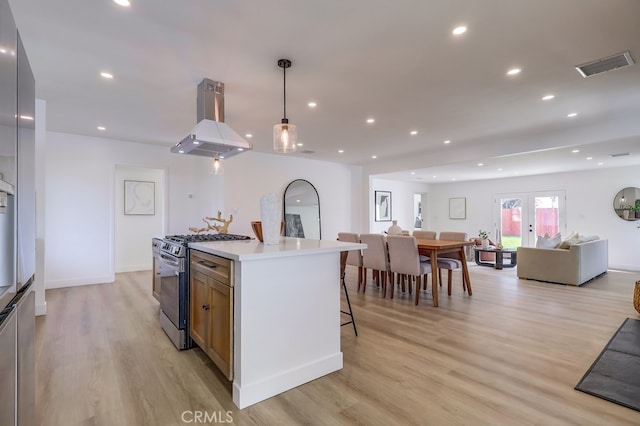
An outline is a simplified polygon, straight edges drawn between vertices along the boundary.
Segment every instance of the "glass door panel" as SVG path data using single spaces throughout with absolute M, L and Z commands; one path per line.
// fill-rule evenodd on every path
M 538 236 L 542 236 L 546 233 L 552 236 L 566 229 L 565 214 L 565 196 L 564 191 L 547 191 L 541 192 L 500 194 L 496 195 L 496 203 L 499 207 L 496 216 L 496 243 L 501 242 L 505 248 L 515 248 L 519 246 L 534 247 Z
M 523 223 L 522 218 L 523 212 L 522 208 L 523 202 L 522 198 L 515 196 L 512 197 L 508 196 L 502 196 L 499 200 L 500 212 L 498 226 L 498 234 L 495 238 L 502 243 L 505 248 L 515 248 L 522 245 Z M 493 241 L 496 243 L 499 241 Z

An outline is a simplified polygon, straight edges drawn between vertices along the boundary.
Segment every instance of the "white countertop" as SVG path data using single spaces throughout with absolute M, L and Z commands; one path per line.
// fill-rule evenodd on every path
M 320 240 L 286 237 L 280 237 L 280 244 L 266 245 L 255 239 L 250 240 L 228 241 L 221 241 L 190 243 L 188 245 L 189 248 L 198 250 L 233 260 L 241 261 L 296 256 L 354 250 L 367 248 L 366 244 L 356 243 L 351 243 L 329 240 Z

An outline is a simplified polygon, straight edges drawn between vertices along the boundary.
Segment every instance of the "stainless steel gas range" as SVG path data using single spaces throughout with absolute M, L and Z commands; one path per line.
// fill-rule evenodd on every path
M 167 236 L 161 241 L 159 253 L 160 279 L 160 322 L 163 329 L 177 348 L 181 350 L 192 347 L 188 331 L 189 311 L 189 253 L 188 244 L 194 242 L 224 241 L 235 240 L 246 240 L 251 238 L 247 236 L 231 234 L 192 234 L 190 235 L 175 235 Z

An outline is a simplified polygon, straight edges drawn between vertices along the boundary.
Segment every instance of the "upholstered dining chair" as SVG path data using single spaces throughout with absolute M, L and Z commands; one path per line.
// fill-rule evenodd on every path
M 439 281 L 440 286 L 442 286 L 442 269 L 447 269 L 448 289 L 448 295 L 451 295 L 452 283 L 452 271 L 458 269 L 462 269 L 462 259 L 459 253 L 445 253 L 438 257 L 438 267 L 440 268 Z M 452 232 L 442 231 L 440 234 L 438 239 L 442 240 L 463 241 L 467 241 L 467 233 L 461 232 Z M 467 291 L 467 285 L 463 276 L 462 280 L 463 286 L 463 291 Z
M 371 269 L 373 278 L 377 281 L 378 285 L 382 285 L 383 297 L 386 297 L 387 285 L 387 278 L 390 273 L 389 258 L 386 240 L 384 235 L 380 234 L 360 234 L 360 242 L 367 244 L 367 248 L 363 250 L 363 294 L 366 290 L 367 274 L 367 269 Z M 393 282 L 391 279 L 391 284 L 393 287 Z
M 350 250 L 347 255 L 346 264 L 349 265 L 354 266 L 358 268 L 358 291 L 362 282 L 363 278 L 362 254 L 361 250 Z M 343 232 L 339 232 L 338 237 L 338 241 L 348 242 L 352 242 L 359 243 L 360 241 L 359 235 L 356 233 Z
M 421 262 L 419 256 L 416 238 L 412 236 L 394 236 L 388 235 L 387 240 L 390 262 L 390 269 L 392 273 L 400 274 L 409 276 L 408 285 L 411 293 L 412 278 L 416 279 L 415 300 L 416 306 L 419 301 L 420 289 L 422 280 L 426 281 L 427 275 L 431 268 L 430 262 Z M 393 300 L 394 290 L 394 285 L 391 285 L 391 297 Z
M 436 239 L 437 232 L 433 231 L 419 230 L 414 230 L 412 234 L 416 239 L 432 239 L 430 240 Z

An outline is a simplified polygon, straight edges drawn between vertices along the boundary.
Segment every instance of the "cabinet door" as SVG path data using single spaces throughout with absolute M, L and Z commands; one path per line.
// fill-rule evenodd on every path
M 232 330 L 233 318 L 233 295 L 232 288 L 213 279 L 210 279 L 209 294 L 211 310 L 208 339 L 208 346 L 205 350 L 215 363 L 230 381 L 233 377 L 233 334 Z
M 206 342 L 209 318 L 210 307 L 208 294 L 209 290 L 208 277 L 201 272 L 192 270 L 190 280 L 190 335 L 193 341 L 202 349 L 206 351 L 207 346 Z

